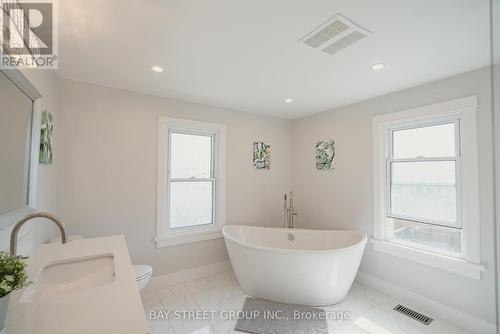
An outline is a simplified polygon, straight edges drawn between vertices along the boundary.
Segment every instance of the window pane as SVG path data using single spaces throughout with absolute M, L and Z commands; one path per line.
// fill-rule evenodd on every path
M 212 197 L 212 182 L 170 182 L 170 228 L 175 228 L 201 225 L 212 224 L 212 210 L 213 206 Z
M 210 178 L 211 174 L 212 136 L 195 135 L 176 133 L 171 133 L 170 138 L 170 178 Z
M 429 158 L 436 157 L 451 157 L 456 155 L 455 142 L 455 123 L 423 127 L 393 131 L 393 141 L 394 159 L 401 159 L 423 157 Z
M 391 164 L 391 210 L 392 214 L 416 219 L 433 220 L 454 224 L 456 223 L 456 210 L 457 206 L 455 172 L 455 161 L 439 161 L 437 162 L 396 162 Z
M 460 255 L 462 248 L 462 230 L 460 229 L 423 224 L 396 219 L 389 219 L 390 240 L 413 243 L 417 246 L 443 251 L 451 253 L 450 255 Z

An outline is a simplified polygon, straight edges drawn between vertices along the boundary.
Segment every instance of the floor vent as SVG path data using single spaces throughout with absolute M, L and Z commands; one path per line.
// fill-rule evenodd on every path
M 429 325 L 433 320 L 433 319 L 411 309 L 399 304 L 395 307 L 394 308 L 395 311 L 400 313 L 421 323 L 425 325 Z
M 341 50 L 370 35 L 372 33 L 351 20 L 340 14 L 337 14 L 313 30 L 298 41 L 311 47 L 332 55 Z

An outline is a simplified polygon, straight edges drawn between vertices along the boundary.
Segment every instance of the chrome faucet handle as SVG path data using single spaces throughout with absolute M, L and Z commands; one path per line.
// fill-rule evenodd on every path
M 293 192 L 289 191 L 289 196 L 287 199 L 287 194 L 284 194 L 284 210 L 285 216 L 284 227 L 287 228 L 293 228 L 294 224 L 293 217 L 298 215 L 298 212 L 294 209 L 293 204 Z
M 22 226 L 28 221 L 35 218 L 45 218 L 50 220 L 56 224 L 60 231 L 61 235 L 61 240 L 63 244 L 67 243 L 67 238 L 66 225 L 56 216 L 46 212 L 35 212 L 30 214 L 29 214 L 16 223 L 13 228 L 11 233 L 10 244 L 10 252 L 13 256 L 17 256 L 17 236 Z
M 287 195 L 285 192 L 284 197 L 284 203 L 283 207 L 284 211 L 284 228 L 287 228 L 289 223 L 287 222 L 289 221 L 288 214 L 288 210 L 289 210 L 287 206 Z
M 288 227 L 293 228 L 294 228 L 294 216 L 298 216 L 298 212 L 294 209 L 293 200 L 293 192 L 290 192 L 290 204 L 288 213 L 289 219 L 288 217 L 289 223 Z

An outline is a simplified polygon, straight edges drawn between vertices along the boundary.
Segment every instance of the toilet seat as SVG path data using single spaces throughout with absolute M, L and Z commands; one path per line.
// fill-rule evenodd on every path
M 133 265 L 134 275 L 135 273 L 136 282 L 138 282 L 150 278 L 152 274 L 152 267 L 148 265 Z

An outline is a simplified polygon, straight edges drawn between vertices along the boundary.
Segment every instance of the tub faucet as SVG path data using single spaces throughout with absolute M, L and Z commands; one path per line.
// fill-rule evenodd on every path
M 43 212 L 36 212 L 27 215 L 22 219 L 16 223 L 11 233 L 10 244 L 10 253 L 14 256 L 16 256 L 17 250 L 17 236 L 19 231 L 24 224 L 28 221 L 34 218 L 46 218 L 50 220 L 55 223 L 58 227 L 60 231 L 61 235 L 61 239 L 63 244 L 67 243 L 67 238 L 66 227 L 64 223 L 60 219 L 53 215 L 49 213 Z
M 287 198 L 287 194 L 284 194 L 284 204 L 285 218 L 284 227 L 287 228 L 294 228 L 294 216 L 298 215 L 298 211 L 294 210 L 293 203 L 293 194 L 291 191 L 289 194 L 289 198 Z

